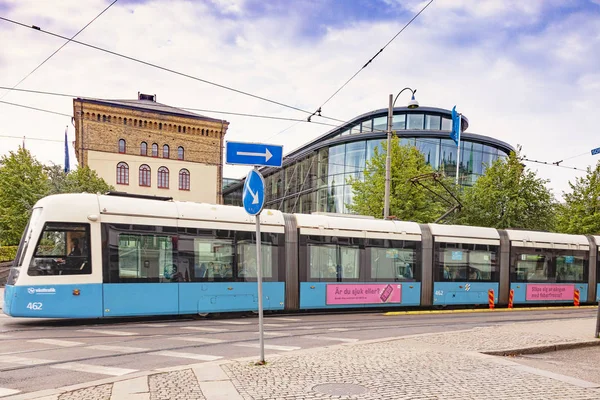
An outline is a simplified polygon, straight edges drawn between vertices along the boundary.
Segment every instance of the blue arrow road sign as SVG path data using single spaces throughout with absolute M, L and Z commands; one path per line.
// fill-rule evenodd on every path
M 591 151 L 591 155 L 595 155 L 600 154 L 600 147 L 598 148 L 592 149 Z
M 254 165 L 281 167 L 283 155 L 283 146 L 266 144 L 237 142 L 227 142 L 226 155 L 226 163 L 231 164 Z
M 263 177 L 257 170 L 251 170 L 248 174 L 244 183 L 242 198 L 244 207 L 247 213 L 251 215 L 256 215 L 260 213 L 264 205 L 265 196 L 264 190 L 265 186 Z

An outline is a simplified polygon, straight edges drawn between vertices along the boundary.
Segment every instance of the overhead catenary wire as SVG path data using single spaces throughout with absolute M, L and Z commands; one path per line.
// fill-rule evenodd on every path
M 557 167 L 586 172 L 588 171 L 580 168 L 569 166 L 558 165 L 555 163 L 529 159 L 525 158 L 521 158 L 522 161 L 530 162 L 535 163 L 541 164 L 549 166 Z
M 23 82 L 30 76 L 34 73 L 63 48 L 95 21 L 110 8 L 119 0 L 115 0 L 110 4 L 95 17 L 76 33 L 57 49 L 24 77 L 11 88 L 0 97 L 0 100 L 13 90 Z
M 77 40 L 71 40 L 71 42 L 109 54 L 141 64 L 167 72 L 194 80 L 200 82 L 256 99 L 287 108 L 302 112 L 309 115 L 311 112 L 303 109 L 248 92 L 244 91 L 208 80 L 150 62 L 146 61 L 111 50 Z M 8 22 L 22 27 L 29 28 L 41 33 L 66 40 L 70 39 L 59 34 L 45 30 L 39 27 L 32 25 L 28 25 L 24 23 L 0 16 L 0 20 Z

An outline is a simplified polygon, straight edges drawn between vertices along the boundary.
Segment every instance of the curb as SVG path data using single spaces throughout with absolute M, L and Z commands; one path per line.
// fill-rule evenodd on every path
M 479 352 L 482 354 L 497 356 L 515 356 L 525 354 L 538 354 L 552 352 L 562 350 L 566 350 L 596 346 L 600 346 L 600 339 L 586 341 L 558 343 L 551 345 L 544 345 L 527 347 L 507 350 L 485 351 Z
M 443 314 L 469 313 L 504 312 L 536 311 L 561 310 L 593 309 L 595 309 L 599 306 L 593 305 L 581 306 L 577 307 L 573 306 L 541 307 L 514 308 L 512 309 L 507 308 L 487 309 L 470 309 L 448 310 L 434 310 L 412 311 L 394 311 L 382 313 L 386 316 L 409 315 Z

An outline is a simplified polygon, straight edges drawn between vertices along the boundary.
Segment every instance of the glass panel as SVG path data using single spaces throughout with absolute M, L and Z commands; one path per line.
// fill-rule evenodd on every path
M 372 126 L 373 120 L 369 119 L 370 120 L 364 121 L 361 124 L 361 132 L 363 133 L 367 133 L 372 132 Z
M 342 269 L 341 278 L 344 279 L 359 279 L 359 249 L 354 247 L 344 247 L 340 246 L 341 265 Z
M 446 131 L 451 131 L 452 129 L 452 122 L 451 118 L 442 117 L 442 121 L 441 130 Z
M 238 262 L 238 277 L 249 279 L 257 279 L 256 249 L 256 245 L 254 240 L 250 241 L 240 241 L 237 246 Z M 273 278 L 273 260 L 277 258 L 277 247 L 267 242 L 262 242 L 263 238 L 261 236 L 261 253 L 262 275 L 265 278 Z
M 327 198 L 327 212 L 338 213 L 343 213 L 343 196 L 344 186 L 334 186 L 329 188 L 329 192 Z
M 374 118 L 373 123 L 373 129 L 374 131 L 378 131 L 387 132 L 387 116 L 383 116 L 385 117 L 380 117 Z
M 32 276 L 43 275 L 58 275 L 91 274 L 91 270 L 89 248 L 89 225 L 75 224 L 48 223 L 44 228 L 36 248 L 28 270 L 28 275 Z
M 405 130 L 406 128 L 406 114 L 400 114 L 398 115 L 393 115 L 392 126 L 392 130 Z
M 381 145 L 383 142 L 384 144 L 384 140 L 368 140 L 367 143 L 366 160 L 369 160 L 374 156 L 374 152 L 375 148 L 378 148 L 378 153 L 382 155 L 383 149 Z M 366 163 L 365 161 L 365 165 L 366 167 Z
M 345 183 L 351 177 L 357 179 L 362 179 L 362 174 L 365 168 L 366 158 L 366 141 L 358 141 L 360 142 L 347 143 L 345 151 L 346 151 L 345 166 Z
M 157 278 L 170 280 L 177 271 L 173 262 L 173 253 L 172 238 L 168 236 L 129 234 L 119 234 L 118 254 L 119 264 L 119 278 Z
M 351 128 L 350 129 L 350 134 L 356 134 L 360 133 L 360 124 L 358 124 L 356 125 Z
M 431 115 L 426 115 L 425 120 L 425 129 L 428 130 L 440 130 L 441 126 L 441 116 Z
M 336 270 L 337 265 L 336 258 L 336 245 L 320 245 L 308 244 L 309 258 L 309 279 L 336 279 L 337 275 Z
M 415 259 L 414 250 L 409 249 L 389 248 L 375 248 L 370 248 L 371 254 L 371 278 L 375 280 L 412 280 L 414 276 Z
M 430 139 L 420 138 L 416 140 L 416 146 L 419 151 L 423 154 L 427 163 L 432 166 L 432 168 L 436 169 L 440 168 L 439 167 L 440 139 Z
M 445 172 L 447 176 L 456 176 L 456 161 L 457 147 L 453 140 L 447 139 L 441 139 L 440 162 L 440 168 Z
M 345 185 L 344 188 L 343 208 L 342 212 L 346 213 L 350 213 L 347 206 L 348 204 L 352 204 L 353 200 L 353 195 L 352 186 L 350 185 Z
M 329 186 L 333 186 L 335 184 L 344 184 L 344 178 L 343 174 L 345 169 L 345 146 L 343 143 L 342 145 L 334 146 L 329 148 L 329 152 L 328 169 L 329 173 L 328 180 Z
M 423 130 L 424 124 L 424 114 L 408 114 L 408 128 L 406 129 L 415 130 Z
M 536 254 L 519 254 L 516 264 L 516 279 L 519 281 L 548 281 L 549 258 L 546 255 Z
M 477 245 L 469 244 L 455 245 L 457 244 L 440 243 L 437 251 L 437 255 L 439 262 L 438 269 L 441 279 L 447 281 L 497 281 L 497 254 L 498 250 L 497 246 Z
M 328 181 L 328 160 L 329 148 L 320 149 L 318 154 L 317 177 L 318 182 L 317 186 L 327 185 Z
M 441 261 L 442 259 L 443 276 L 443 280 L 456 281 L 463 281 L 467 280 L 467 259 L 466 252 L 461 249 L 439 249 Z
M 567 255 L 563 256 L 557 256 L 556 261 L 556 282 L 583 282 L 585 279 L 585 266 L 587 261 L 584 257 L 576 256 Z
M 413 137 L 409 138 L 403 137 L 404 138 L 400 138 L 400 145 L 403 146 L 415 146 L 415 140 L 417 140 Z
M 492 275 L 495 270 L 495 252 L 485 251 L 470 251 L 468 255 L 469 255 L 469 268 L 468 275 L 469 281 L 480 280 L 492 280 Z
M 211 280 L 229 278 L 233 276 L 233 241 L 226 239 L 204 238 L 194 238 L 194 250 L 195 254 L 194 273 L 195 278 L 199 278 L 205 280 Z

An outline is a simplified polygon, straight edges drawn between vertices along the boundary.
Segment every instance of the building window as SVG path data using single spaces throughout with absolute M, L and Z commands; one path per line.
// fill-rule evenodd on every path
M 159 125 L 159 130 L 162 130 L 162 123 L 159 123 L 158 127 Z
M 182 128 L 181 126 L 178 126 L 178 132 L 181 132 Z
M 179 148 L 178 146 L 178 160 L 184 160 L 184 149 L 181 145 Z
M 127 125 L 127 118 L 124 118 L 123 120 L 123 124 L 126 125 Z
M 107 120 L 107 119 L 106 115 L 103 115 L 102 118 L 102 122 L 106 122 Z
M 152 157 L 158 157 L 158 145 L 155 143 L 153 143 L 152 146 Z
M 163 188 L 168 189 L 169 187 L 169 171 L 167 167 L 161 166 L 158 170 L 158 188 Z
M 147 156 L 147 144 L 146 142 L 142 142 L 140 148 L 140 155 L 145 156 Z
M 163 158 L 169 158 L 169 146 L 165 144 L 163 147 Z
M 126 143 L 124 139 L 120 139 L 118 145 L 119 153 L 123 153 L 122 154 L 126 153 Z
M 181 169 L 179 173 L 179 190 L 190 190 L 190 174 L 188 170 L 186 169 Z
M 117 164 L 117 184 L 126 185 L 130 184 L 129 183 L 129 169 L 128 164 L 124 163 L 125 162 L 121 162 Z
M 151 170 L 149 166 L 145 164 L 140 166 L 139 171 L 139 186 L 150 187 L 151 185 Z

